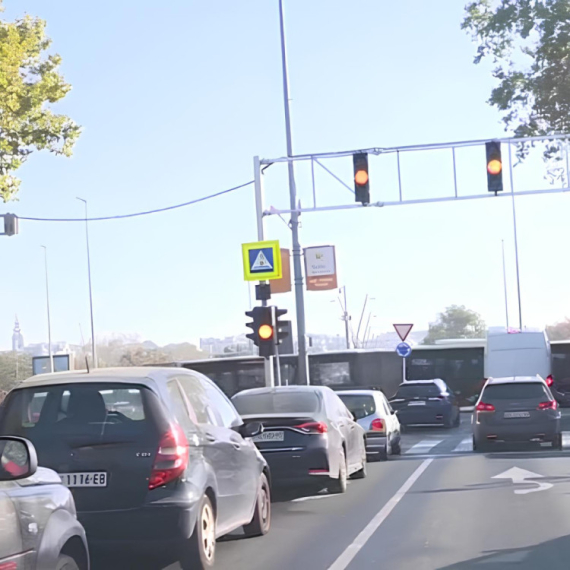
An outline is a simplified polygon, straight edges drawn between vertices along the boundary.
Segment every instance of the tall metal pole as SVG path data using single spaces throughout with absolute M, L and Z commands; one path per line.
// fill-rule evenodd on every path
M 97 361 L 96 342 L 94 326 L 93 306 L 92 289 L 91 269 L 90 258 L 89 231 L 88 233 L 88 208 L 87 201 L 79 197 L 76 198 L 85 204 L 85 222 L 86 240 L 87 256 L 88 274 L 89 292 L 90 314 L 92 345 L 92 362 L 93 368 L 97 368 Z
M 50 372 L 53 373 L 54 371 L 54 366 L 52 349 L 51 328 L 50 310 L 49 289 L 48 271 L 47 252 L 47 246 L 41 246 L 44 250 L 45 279 L 46 291 L 47 312 L 48 334 L 48 349 L 50 368 Z
M 508 332 L 509 326 L 509 321 L 508 298 L 508 290 L 507 285 L 506 268 L 505 251 L 504 240 L 502 240 L 502 252 L 503 270 L 504 292 L 505 305 L 506 321 L 506 327 Z
M 305 322 L 304 290 L 301 254 L 301 246 L 299 240 L 299 212 L 293 211 L 291 215 L 290 225 L 292 234 L 292 246 L 295 289 L 298 344 L 298 372 L 297 376 L 299 384 L 310 384 L 308 367 Z M 283 0 L 279 0 L 280 24 L 283 82 L 284 101 L 287 147 L 287 155 L 290 159 L 293 155 L 290 108 L 289 82 L 286 50 Z M 296 210 L 297 205 L 296 189 L 293 160 L 288 160 L 288 169 L 291 210 Z
M 367 293 L 365 299 L 358 326 L 356 336 L 357 343 L 359 343 L 359 335 L 361 328 L 362 323 L 368 300 L 369 295 Z M 359 347 L 354 347 L 357 348 Z
M 343 286 L 344 298 L 344 315 L 345 325 L 346 345 L 346 349 L 350 349 L 349 325 L 349 316 L 347 308 L 347 301 L 346 286 Z
M 520 275 L 519 264 L 518 240 L 517 229 L 517 222 L 515 200 L 512 155 L 512 145 L 508 144 L 509 152 L 509 158 L 510 180 L 512 199 L 513 222 L 514 232 L 515 255 L 516 267 L 517 292 L 518 298 L 519 326 L 520 330 L 523 330 L 522 308 L 521 297 Z
M 256 211 L 257 231 L 258 241 L 264 241 L 264 226 L 263 222 L 264 196 L 263 173 L 262 171 L 259 157 L 255 156 L 254 159 L 254 183 L 255 191 Z M 273 361 L 273 357 L 264 358 L 264 374 L 266 387 L 275 387 L 275 381 Z M 267 306 L 267 301 L 262 301 L 262 306 Z

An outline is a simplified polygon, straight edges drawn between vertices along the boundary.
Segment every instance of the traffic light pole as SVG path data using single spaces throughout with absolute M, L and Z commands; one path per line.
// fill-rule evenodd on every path
M 254 157 L 254 179 L 255 195 L 256 209 L 257 229 L 258 241 L 264 241 L 263 198 L 264 194 L 263 189 L 263 183 L 261 167 L 259 157 Z M 273 357 L 264 358 L 264 369 L 265 383 L 266 387 L 274 387 L 275 385 Z M 267 300 L 263 300 L 262 305 L 267 307 Z
M 296 308 L 298 348 L 297 384 L 310 384 L 308 367 L 305 322 L 304 289 L 301 255 L 301 246 L 299 240 L 299 213 L 296 209 L 297 205 L 296 189 L 294 167 L 294 161 L 288 160 L 288 169 L 291 213 L 290 225 L 292 236 L 292 247 Z M 286 49 L 283 0 L 279 0 L 281 46 L 283 81 L 284 103 L 287 149 L 287 156 L 290 160 L 293 156 L 289 84 Z

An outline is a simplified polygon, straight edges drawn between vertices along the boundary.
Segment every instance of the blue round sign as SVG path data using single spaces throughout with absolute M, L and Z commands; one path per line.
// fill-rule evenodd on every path
M 396 351 L 399 356 L 403 358 L 406 358 L 410 356 L 412 352 L 411 346 L 408 344 L 404 342 L 402 342 L 396 347 Z

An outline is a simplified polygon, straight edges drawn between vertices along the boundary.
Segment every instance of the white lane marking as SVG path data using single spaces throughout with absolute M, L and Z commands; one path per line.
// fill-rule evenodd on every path
M 464 438 L 460 443 L 453 451 L 454 453 L 459 452 L 468 452 L 473 451 L 472 438 Z
M 301 497 L 294 499 L 290 502 L 302 502 L 311 500 L 315 500 L 331 498 L 341 496 L 338 494 L 327 494 L 323 495 L 317 495 L 313 496 Z
M 551 484 L 534 480 L 538 478 L 543 478 L 543 475 L 537 474 L 518 467 L 512 467 L 512 468 L 502 473 L 492 477 L 494 479 L 511 479 L 514 484 L 518 484 L 533 483 L 539 486 L 527 489 L 515 489 L 514 493 L 521 495 L 548 490 L 554 486 Z
M 429 452 L 433 448 L 440 444 L 444 440 L 423 440 L 418 443 L 405 452 L 405 454 L 425 454 Z
M 430 458 L 423 461 L 420 465 L 390 500 L 383 507 L 329 568 L 328 570 L 345 570 L 371 537 L 386 519 L 409 490 L 424 472 L 434 459 Z

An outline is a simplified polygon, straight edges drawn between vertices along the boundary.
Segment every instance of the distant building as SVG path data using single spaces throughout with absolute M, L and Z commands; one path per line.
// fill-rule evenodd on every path
M 17 352 L 21 352 L 24 348 L 24 340 L 23 336 L 21 332 L 20 325 L 16 314 L 15 320 L 15 324 L 12 337 L 12 351 Z

